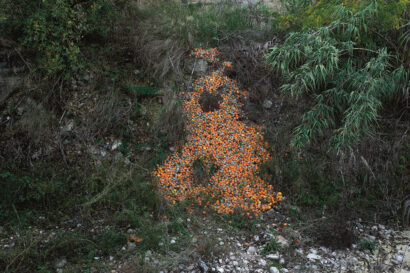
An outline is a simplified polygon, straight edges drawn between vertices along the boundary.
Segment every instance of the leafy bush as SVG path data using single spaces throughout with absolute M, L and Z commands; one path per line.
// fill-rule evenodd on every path
M 75 0 L 45 0 L 39 1 L 17 0 L 6 0 L 0 6 L 0 19 L 2 24 L 0 29 L 9 35 L 19 40 L 25 48 L 30 49 L 36 57 L 36 61 L 39 70 L 50 76 L 63 75 L 66 80 L 72 73 L 81 69 L 84 65 L 84 60 L 81 50 L 81 44 L 86 36 L 105 36 L 116 15 L 115 7 L 107 0 L 95 0 L 86 2 Z
M 395 37 L 400 40 L 406 39 L 408 34 L 400 27 L 405 27 L 405 20 L 400 17 L 399 21 L 392 23 L 393 29 L 388 32 L 378 33 L 387 27 L 384 21 L 386 8 L 377 1 L 372 1 L 366 5 L 357 5 L 358 12 L 354 12 L 343 4 L 333 5 L 333 20 L 328 24 L 315 29 L 307 28 L 298 32 L 290 33 L 282 45 L 274 48 L 267 56 L 267 62 L 275 69 L 283 74 L 285 82 L 280 88 L 283 92 L 297 98 L 307 93 L 314 99 L 314 106 L 303 115 L 301 124 L 295 129 L 293 138 L 291 142 L 294 147 L 300 148 L 315 141 L 321 136 L 332 134 L 331 139 L 332 146 L 338 150 L 349 147 L 356 143 L 364 136 L 368 136 L 374 134 L 374 126 L 381 115 L 383 104 L 390 102 L 394 99 L 398 101 L 405 101 L 408 97 L 408 64 L 403 61 L 408 53 L 407 49 L 402 50 L 392 47 L 387 41 Z M 406 4 L 396 7 L 401 9 L 404 19 L 406 12 Z M 321 10 L 323 2 L 319 1 L 317 8 Z M 343 1 L 333 1 L 338 3 Z
M 202 43 L 215 46 L 224 41 L 239 31 L 250 30 L 256 31 L 267 27 L 262 22 L 269 19 L 266 9 L 259 5 L 252 9 L 226 1 L 213 5 L 189 4 L 179 3 L 176 1 L 170 1 L 166 3 L 162 2 L 154 2 L 141 9 L 141 16 L 150 26 L 150 28 L 159 29 L 159 35 L 164 35 L 168 38 L 174 37 L 192 45 L 193 42 Z
M 43 179 L 39 177 L 35 178 L 31 176 L 20 174 L 12 168 L 2 168 L 0 171 L 0 182 L 1 190 L 0 195 L 1 199 L 0 204 L 0 223 L 2 222 L 9 221 L 9 224 L 17 220 L 21 224 L 25 224 L 29 217 L 33 214 L 36 207 L 42 206 L 46 208 L 59 204 L 57 200 L 68 193 L 67 185 L 60 180 L 47 179 Z

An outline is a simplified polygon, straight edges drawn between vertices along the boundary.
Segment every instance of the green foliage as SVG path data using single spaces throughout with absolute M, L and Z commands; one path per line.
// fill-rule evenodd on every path
M 126 244 L 127 240 L 126 236 L 122 233 L 111 229 L 107 229 L 97 236 L 96 240 L 99 244 L 105 255 L 111 254 L 116 252 L 119 248 L 125 244 Z
M 375 251 L 377 247 L 377 243 L 376 241 L 372 241 L 368 239 L 364 238 L 363 238 L 359 241 L 358 248 L 363 251 L 364 250 L 368 250 L 373 253 L 374 249 Z
M 153 2 L 140 9 L 140 15 L 146 22 L 153 33 L 157 33 L 162 38 L 175 38 L 188 44 L 199 43 L 211 46 L 216 46 L 225 41 L 240 31 L 248 30 L 252 29 L 253 33 L 258 30 L 265 29 L 270 24 L 264 24 L 269 20 L 268 11 L 261 5 L 257 5 L 251 9 L 228 1 L 223 1 L 215 5 L 208 5 L 184 3 L 180 3 L 176 1 L 161 2 Z
M 274 238 L 272 238 L 264 247 L 262 251 L 262 254 L 267 255 L 273 252 L 279 251 L 281 248 L 281 244 Z
M 65 195 L 68 191 L 67 187 L 61 180 L 51 179 L 46 179 L 38 177 L 35 178 L 31 176 L 22 174 L 13 168 L 5 168 L 0 170 L 0 184 L 1 188 L 0 195 L 1 199 L 0 204 L 0 223 L 8 221 L 11 224 L 21 224 L 23 225 L 29 223 L 28 219 L 32 216 L 36 207 L 42 206 L 46 206 L 46 207 L 58 204 L 58 199 Z
M 71 0 L 46 0 L 38 1 L 16 0 L 5 0 L 0 6 L 0 14 L 1 29 L 8 35 L 17 37 L 25 48 L 30 49 L 36 57 L 37 68 L 48 76 L 63 76 L 65 80 L 70 77 L 73 73 L 84 68 L 85 62 L 81 50 L 81 46 L 85 37 L 90 36 L 106 36 L 110 26 L 116 17 L 116 9 L 110 1 L 104 0 L 83 1 Z
M 407 91 L 409 74 L 404 64 L 400 64 L 398 60 L 403 52 L 394 51 L 386 45 L 385 41 L 380 41 L 380 35 L 388 39 L 384 34 L 376 33 L 383 28 L 378 28 L 380 13 L 380 7 L 376 0 L 368 5 L 359 7 L 358 12 L 352 13 L 344 4 L 335 6 L 335 11 L 332 22 L 316 29 L 308 28 L 302 31 L 290 33 L 282 45 L 274 48 L 267 56 L 267 62 L 276 70 L 282 72 L 285 82 L 280 88 L 284 93 L 297 98 L 307 93 L 315 102 L 314 106 L 303 115 L 302 122 L 295 130 L 291 144 L 298 149 L 313 142 L 324 135 L 328 135 L 331 130 L 335 132 L 331 137 L 332 146 L 338 150 L 351 146 L 365 136 L 374 134 L 374 126 L 379 118 L 383 103 L 389 102 L 394 98 L 404 101 L 408 98 Z
M 282 5 L 284 6 L 289 13 L 295 13 L 300 12 L 310 5 L 311 5 L 313 1 L 311 0 L 281 0 Z

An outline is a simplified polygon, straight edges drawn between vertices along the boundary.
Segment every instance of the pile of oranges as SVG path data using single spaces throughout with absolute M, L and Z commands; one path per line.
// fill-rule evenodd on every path
M 192 55 L 198 58 L 203 58 L 210 62 L 215 62 L 218 66 L 217 70 L 195 81 L 192 92 L 189 92 L 183 106 L 183 110 L 187 115 L 185 144 L 165 160 L 163 164 L 156 169 L 154 173 L 157 177 L 160 191 L 167 200 L 173 204 L 183 200 L 189 200 L 203 206 L 212 208 L 219 213 L 229 214 L 236 213 L 245 213 L 251 217 L 269 209 L 282 199 L 281 193 L 275 193 L 272 187 L 258 176 L 259 166 L 271 157 L 261 134 L 262 127 L 245 122 L 245 114 L 241 109 L 241 100 L 247 96 L 247 92 L 239 89 L 235 81 L 223 75 L 225 69 L 231 66 L 229 62 L 219 63 L 217 57 L 218 53 L 216 49 L 195 49 Z M 206 183 L 201 183 L 195 178 L 193 164 L 198 159 L 202 160 L 206 166 L 216 166 Z M 205 93 L 210 96 L 214 95 L 220 98 L 219 107 L 211 111 L 204 111 L 199 99 Z

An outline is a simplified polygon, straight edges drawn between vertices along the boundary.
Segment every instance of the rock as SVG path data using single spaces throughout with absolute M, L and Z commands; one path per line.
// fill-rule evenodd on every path
M 309 253 L 307 256 L 308 259 L 311 260 L 317 260 L 322 258 L 318 255 L 313 253 Z
M 225 270 L 221 267 L 217 267 L 217 271 L 220 273 L 224 273 Z
M 205 74 L 207 72 L 208 66 L 208 62 L 206 60 L 200 59 L 196 61 L 194 68 L 194 72 L 198 74 Z
M 277 260 L 279 260 L 279 254 L 277 253 L 273 253 L 275 254 L 270 254 L 266 256 L 268 259 Z
M 368 235 L 367 238 L 372 241 L 375 241 L 376 239 L 376 237 L 371 235 Z
M 265 267 L 267 264 L 266 260 L 262 259 L 259 260 L 259 265 L 262 265 L 260 266 Z
M 285 262 L 285 259 L 284 258 L 280 258 L 279 264 L 280 263 L 282 266 Z
M 62 268 L 63 267 L 67 264 L 67 259 L 65 258 L 60 259 L 56 264 L 57 269 L 58 268 Z
M 272 266 L 272 267 L 269 268 L 269 272 L 272 273 L 280 273 L 280 272 L 277 268 Z
M 185 265 L 183 264 L 179 264 L 178 267 L 181 271 L 182 270 L 185 268 Z
M 204 263 L 206 262 L 200 261 L 198 264 L 199 267 L 202 273 L 205 273 L 209 271 L 209 267 Z
M 395 259 L 398 263 L 402 263 L 403 261 L 403 256 L 399 255 L 398 254 L 395 258 Z
M 252 246 L 248 248 L 247 253 L 251 255 L 254 254 L 256 254 L 257 251 L 255 247 Z
M 271 108 L 273 104 L 272 101 L 268 100 L 266 100 L 264 101 L 262 106 L 264 107 L 262 108 L 269 109 Z
M 257 243 L 258 242 L 260 238 L 258 237 L 260 236 L 256 235 L 255 234 L 254 239 Z
M 288 242 L 283 236 L 279 235 L 276 239 L 278 243 L 280 243 L 282 247 L 286 247 L 290 244 Z
M 120 145 L 122 144 L 121 141 L 117 140 L 115 140 L 111 147 L 112 152 L 113 151 L 119 148 Z
M 128 234 L 132 234 L 136 232 L 134 231 L 136 230 L 129 228 L 127 231 Z
M 63 132 L 68 132 L 72 131 L 73 127 L 74 127 L 74 123 L 73 121 L 69 121 L 67 125 L 62 128 Z
M 132 250 L 135 249 L 136 245 L 134 242 L 128 242 L 127 245 L 128 250 Z

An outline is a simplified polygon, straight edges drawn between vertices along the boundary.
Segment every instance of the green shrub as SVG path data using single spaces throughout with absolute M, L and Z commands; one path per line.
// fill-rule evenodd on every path
M 176 38 L 188 44 L 199 43 L 209 46 L 216 46 L 226 40 L 239 31 L 252 30 L 252 33 L 262 29 L 266 29 L 269 24 L 265 24 L 269 19 L 267 11 L 263 6 L 259 5 L 252 9 L 226 1 L 221 1 L 221 3 L 211 5 L 191 4 L 178 3 L 177 1 L 161 2 L 163 1 L 156 2 L 154 1 L 140 10 L 141 16 L 152 31 L 162 38 Z
M 84 58 L 81 52 L 82 43 L 87 36 L 99 36 L 104 37 L 110 29 L 109 27 L 116 17 L 116 10 L 113 4 L 107 0 L 80 1 L 74 0 L 46 0 L 38 1 L 16 0 L 6 0 L 0 6 L 0 19 L 2 24 L 0 28 L 6 34 L 14 37 L 26 48 L 32 51 L 36 58 L 37 68 L 48 76 L 58 76 L 62 75 L 65 79 L 69 78 L 73 73 L 82 69 L 85 65 Z
M 379 25 L 384 17 L 384 5 L 379 5 L 377 1 L 373 1 L 365 6 L 360 5 L 358 11 L 354 13 L 342 4 L 334 7 L 335 12 L 331 23 L 316 29 L 308 28 L 302 31 L 290 33 L 282 45 L 274 48 L 267 56 L 267 62 L 275 69 L 283 74 L 285 82 L 280 88 L 283 92 L 297 98 L 307 93 L 314 101 L 314 106 L 303 115 L 302 122 L 295 130 L 291 144 L 296 148 L 300 148 L 315 141 L 322 136 L 332 134 L 331 139 L 332 146 L 338 150 L 351 146 L 365 136 L 374 134 L 374 126 L 381 115 L 383 104 L 393 100 L 404 101 L 408 98 L 408 64 L 399 61 L 407 53 L 393 48 L 385 42 L 391 38 L 406 34 L 401 30 L 394 34 L 377 32 L 384 30 Z M 404 24 L 404 19 L 401 19 L 399 26 Z M 402 8 L 403 18 L 406 11 Z M 385 39 L 380 41 L 380 35 Z
M 39 177 L 34 177 L 30 175 L 25 175 L 12 168 L 4 168 L 0 170 L 0 199 L 0 223 L 7 221 L 10 224 L 21 224 L 23 225 L 29 223 L 29 218 L 36 213 L 35 209 L 41 207 L 45 209 L 58 204 L 58 200 L 68 192 L 67 185 L 60 180 L 56 179 L 43 178 Z
M 362 238 L 359 243 L 358 246 L 359 249 L 363 251 L 364 250 L 370 250 L 368 251 L 373 252 L 377 247 L 377 243 L 376 241 L 372 241 L 364 238 Z

